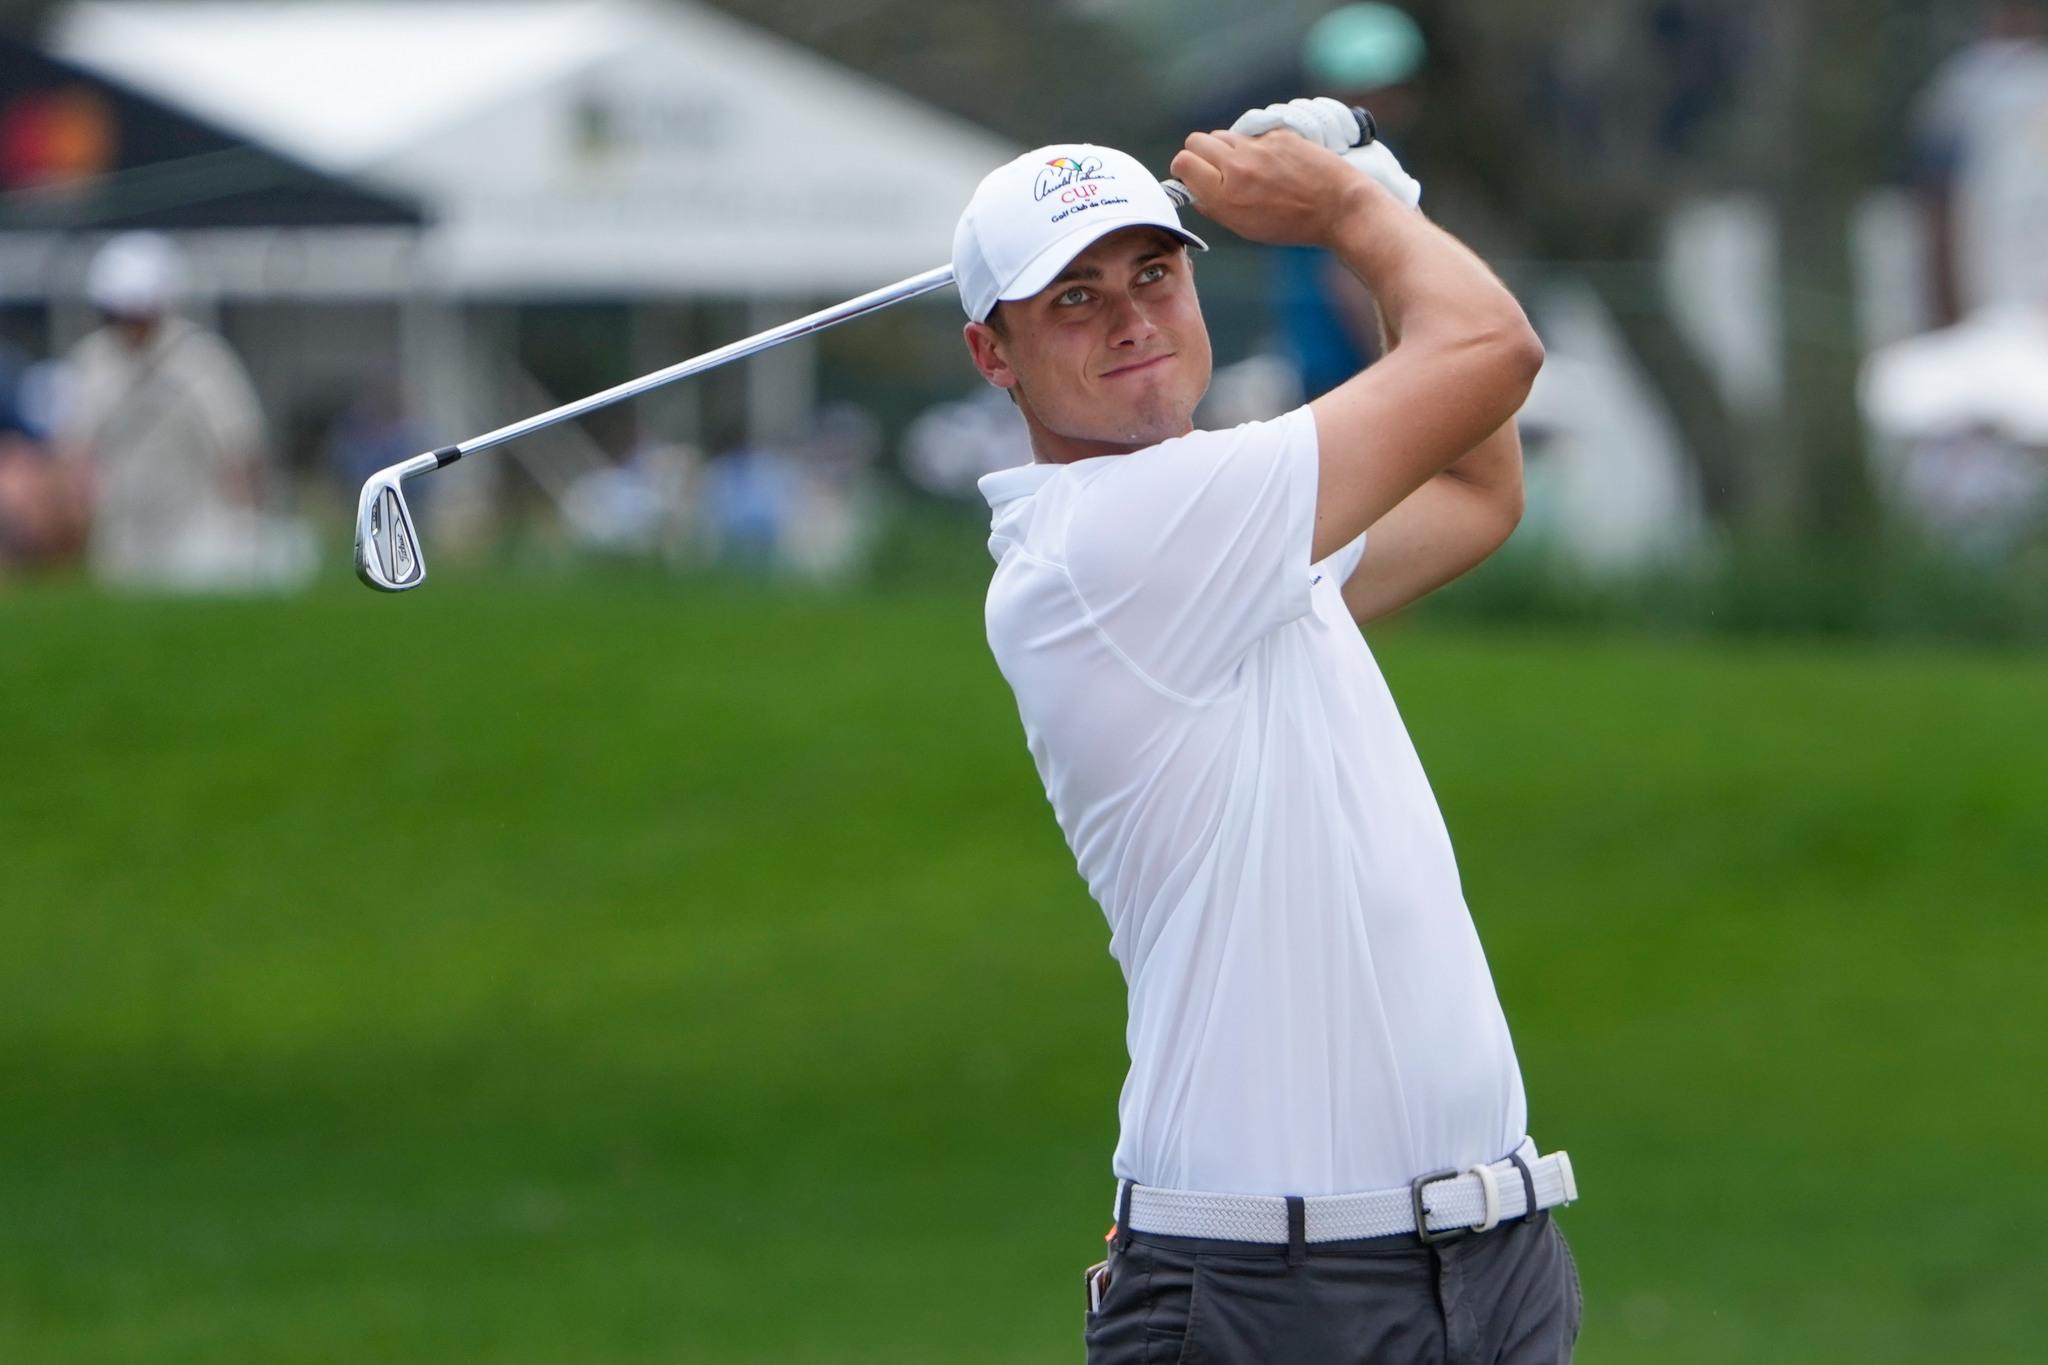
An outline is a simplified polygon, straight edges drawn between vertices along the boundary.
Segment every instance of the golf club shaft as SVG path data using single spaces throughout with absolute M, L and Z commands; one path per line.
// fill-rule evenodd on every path
M 409 477 L 542 430 L 795 339 L 948 286 L 955 281 L 951 265 L 929 270 L 657 371 L 408 461 L 400 469 L 400 477 Z M 1358 122 L 1357 146 L 1369 144 L 1376 135 L 1374 121 L 1364 109 L 1353 109 Z M 1193 196 L 1175 179 L 1161 183 L 1180 207 L 1193 205 Z
M 431 453 L 434 468 L 444 466 L 470 454 L 477 453 L 757 353 L 783 343 L 951 285 L 955 276 L 950 264 L 913 276 L 578 400 L 557 407 Z

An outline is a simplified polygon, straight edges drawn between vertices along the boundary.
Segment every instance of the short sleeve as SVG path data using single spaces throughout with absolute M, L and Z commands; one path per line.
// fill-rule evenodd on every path
M 1275 420 L 1191 435 L 1108 461 L 1080 492 L 1067 527 L 1064 561 L 1086 611 L 1111 644 L 1157 684 L 1197 700 L 1223 689 L 1248 651 L 1273 630 L 1309 612 L 1318 448 L 1313 418 L 1305 406 Z
M 1361 563 L 1366 546 L 1366 533 L 1361 533 L 1358 537 L 1334 552 L 1316 567 L 1329 575 L 1340 586 L 1348 581 Z

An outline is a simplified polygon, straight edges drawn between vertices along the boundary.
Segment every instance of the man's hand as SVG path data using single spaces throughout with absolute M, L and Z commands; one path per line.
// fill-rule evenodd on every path
M 1198 208 L 1208 217 L 1248 240 L 1279 245 L 1329 245 L 1338 225 L 1369 209 L 1371 199 L 1387 199 L 1386 192 L 1331 152 L 1284 128 L 1258 137 L 1225 131 L 1192 134 L 1169 168 L 1194 196 Z

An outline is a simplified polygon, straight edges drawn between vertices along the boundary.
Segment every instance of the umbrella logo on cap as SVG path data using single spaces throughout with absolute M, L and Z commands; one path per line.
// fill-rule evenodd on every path
M 1034 198 L 1041 201 L 1057 191 L 1067 187 L 1097 180 L 1112 180 L 1114 176 L 1103 174 L 1101 159 L 1090 156 L 1078 160 L 1065 156 L 1050 158 L 1045 167 L 1039 171 L 1034 186 Z

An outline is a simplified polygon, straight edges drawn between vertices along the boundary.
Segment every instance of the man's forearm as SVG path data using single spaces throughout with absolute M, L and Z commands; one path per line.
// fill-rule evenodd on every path
M 1371 182 L 1359 182 L 1329 244 L 1333 254 L 1367 286 L 1377 305 L 1389 349 L 1409 338 L 1432 342 L 1512 331 L 1527 325 L 1515 298 L 1487 265 L 1455 238 Z
M 1514 521 L 1519 519 L 1523 501 L 1523 469 L 1522 448 L 1516 423 L 1511 420 L 1443 469 L 1440 476 L 1453 478 L 1498 500 Z M 1390 353 L 1401 341 L 1399 323 L 1374 295 L 1372 302 L 1377 314 L 1380 354 Z
M 1514 519 L 1519 519 L 1523 501 L 1523 467 L 1522 448 L 1516 423 L 1512 419 L 1444 469 L 1442 474 L 1496 497 L 1511 510 Z M 1400 341 L 1398 326 L 1374 298 L 1373 303 L 1376 310 L 1381 354 L 1389 353 Z

